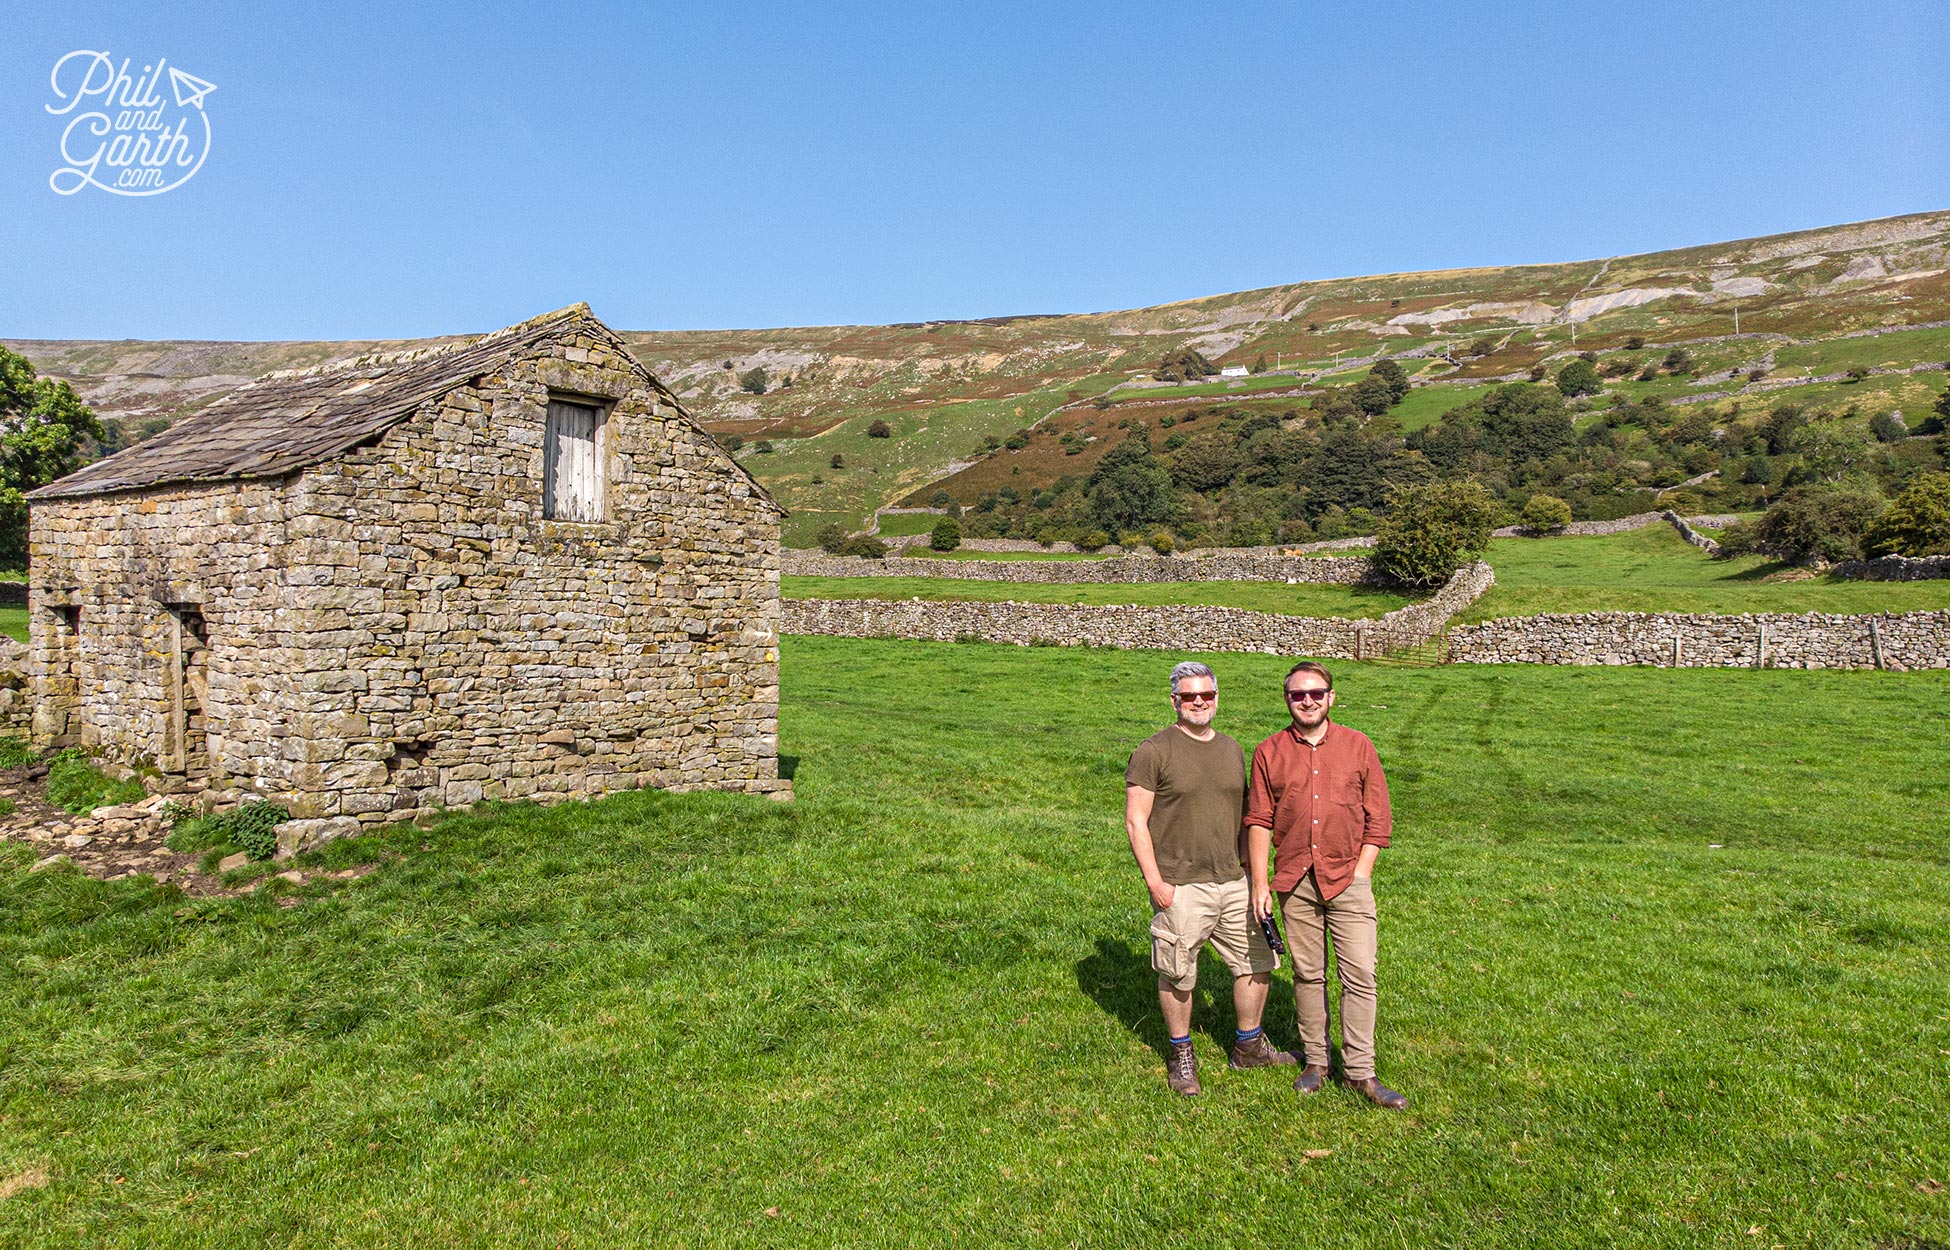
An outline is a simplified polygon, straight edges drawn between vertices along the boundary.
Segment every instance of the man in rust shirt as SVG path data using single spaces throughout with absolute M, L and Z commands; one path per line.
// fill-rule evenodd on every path
M 1259 744 L 1254 752 L 1245 813 L 1254 916 L 1270 916 L 1275 893 L 1280 901 L 1291 959 L 1304 1066 L 1294 1085 L 1303 1095 L 1319 1091 L 1329 1075 L 1328 1008 L 1325 974 L 1327 943 L 1331 937 L 1340 982 L 1344 1081 L 1371 1101 L 1387 1109 L 1405 1109 L 1408 1099 L 1376 1080 L 1374 1048 L 1376 1009 L 1377 916 L 1370 879 L 1380 851 L 1389 845 L 1392 820 L 1385 779 L 1375 748 L 1365 734 L 1330 721 L 1334 697 L 1330 673 L 1320 664 L 1304 662 L 1295 665 L 1283 683 L 1291 723 Z M 1268 841 L 1277 853 L 1277 869 L 1268 882 Z

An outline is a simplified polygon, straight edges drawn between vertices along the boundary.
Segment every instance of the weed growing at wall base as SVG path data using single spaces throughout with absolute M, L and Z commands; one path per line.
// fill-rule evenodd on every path
M 641 794 L 555 808 L 498 807 L 324 847 L 300 887 L 273 878 L 249 898 L 196 900 L 139 881 L 93 882 L 0 844 L 0 1178 L 44 1174 L 0 1202 L 0 1245 L 1138 1245 L 1222 1230 L 1230 1244 L 1874 1247 L 1950 1241 L 1943 1065 L 1950 940 L 1950 779 L 1926 763 L 1950 754 L 1950 675 L 1335 666 L 1339 717 L 1373 735 L 1391 772 L 1399 829 L 1380 866 L 1383 1074 L 1417 1100 L 1407 1116 L 1381 1114 L 1334 1089 L 1302 1104 L 1276 1072 L 1226 1072 L 1230 981 L 1208 957 L 1193 1019 L 1208 1092 L 1190 1102 L 1165 1091 L 1142 888 L 1121 834 L 1121 770 L 1134 743 L 1169 720 L 1166 654 L 787 638 L 781 732 L 799 798 Z M 1277 727 L 1283 656 L 1217 656 L 1222 728 L 1248 743 Z M 1267 1023 L 1289 1045 L 1293 1010 L 1283 971 Z M 319 876 L 365 859 L 382 867 L 355 882 Z

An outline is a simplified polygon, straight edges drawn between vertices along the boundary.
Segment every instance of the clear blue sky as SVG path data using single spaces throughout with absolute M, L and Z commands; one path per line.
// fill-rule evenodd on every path
M 619 329 L 668 329 L 857 323 L 1122 308 L 1313 278 L 1468 265 L 1556 261 L 1646 251 L 1950 206 L 1950 7 L 1936 3 L 1255 5 L 915 4 L 388 5 L 40 5 L 10 14 L 0 56 L 0 337 L 269 338 L 408 337 L 492 328 L 583 298 Z M 62 119 L 46 115 L 53 62 L 76 48 L 171 63 L 218 86 L 204 104 L 213 135 L 208 163 L 185 185 L 151 199 L 50 191 Z

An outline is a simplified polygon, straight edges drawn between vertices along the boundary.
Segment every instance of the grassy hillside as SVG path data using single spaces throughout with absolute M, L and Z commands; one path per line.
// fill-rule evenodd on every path
M 1428 423 L 1490 380 L 1522 378 L 1538 363 L 1554 371 L 1576 349 L 1643 363 L 1684 344 L 1697 368 L 1644 383 L 1621 375 L 1606 390 L 1636 400 L 1652 393 L 1675 401 L 1716 393 L 1751 405 L 1785 395 L 1868 414 L 1895 406 L 1916 420 L 1943 389 L 1943 375 L 1879 373 L 1861 382 L 1788 385 L 1860 367 L 1893 371 L 1950 358 L 1950 328 L 1866 337 L 1874 331 L 1950 320 L 1950 213 L 1928 213 L 1666 252 L 1561 264 L 1369 276 L 1285 285 L 1121 312 L 872 326 L 625 333 L 634 348 L 714 432 L 746 440 L 741 457 L 795 513 L 789 536 L 802 542 L 826 519 L 860 525 L 874 506 L 930 494 L 939 479 L 966 504 L 1006 476 L 1038 488 L 1065 472 L 1088 471 L 1089 455 L 1056 460 L 987 446 L 1032 423 L 1101 440 L 1106 429 L 1199 407 L 1279 412 L 1304 407 L 1321 382 L 1352 382 L 1377 355 L 1402 357 L 1418 388 L 1395 415 L 1404 432 Z M 132 343 L 11 342 L 46 372 L 72 381 L 99 410 L 141 433 L 259 373 L 388 345 L 361 343 Z M 1221 366 L 1266 366 L 1265 373 L 1166 386 L 1148 380 L 1160 357 L 1191 347 Z M 768 376 L 764 395 L 741 390 L 740 379 L 761 367 Z M 894 427 L 893 439 L 868 439 L 866 428 L 878 418 Z
M 30 871 L 20 848 L 0 845 L 0 1238 L 8 1246 L 1042 1246 L 1151 1244 L 1221 1227 L 1231 1245 L 1563 1245 L 1569 1228 L 1619 1246 L 1924 1246 L 1950 1241 L 1942 1052 L 1950 1043 L 1948 779 L 1920 762 L 1950 754 L 1950 674 L 1337 667 L 1341 718 L 1372 735 L 1390 772 L 1398 829 L 1381 865 L 1381 1074 L 1415 1101 L 1407 1114 L 1382 1113 L 1333 1088 L 1302 1104 L 1279 1072 L 1228 1073 L 1229 980 L 1208 956 L 1193 1020 L 1207 1094 L 1191 1102 L 1166 1092 L 1142 890 L 1120 827 L 1120 772 L 1131 748 L 1167 716 L 1162 655 L 793 638 L 783 649 L 782 749 L 796 762 L 798 801 L 646 794 L 554 809 L 498 808 L 330 847 L 308 870 L 379 860 L 379 872 L 202 901 L 145 884 Z M 1248 743 L 1276 727 L 1281 658 L 1221 655 L 1222 727 Z M 1267 1025 L 1291 1045 L 1294 1013 L 1282 971 Z

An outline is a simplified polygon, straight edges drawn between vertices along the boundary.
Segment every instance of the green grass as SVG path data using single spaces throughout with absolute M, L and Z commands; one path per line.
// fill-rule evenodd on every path
M 1406 595 L 1365 586 L 1247 582 L 1139 583 L 1030 583 L 920 577 L 878 577 L 850 578 L 784 577 L 781 584 L 786 598 L 805 598 L 1060 603 L 1108 605 L 1154 605 L 1189 604 L 1230 607 L 1274 614 L 1373 618 L 1413 602 Z
M 24 606 L 0 606 L 0 632 L 19 641 L 24 643 L 29 641 L 29 625 L 28 608 Z
M 898 537 L 927 534 L 944 518 L 940 515 L 923 513 L 885 515 L 880 518 L 879 534 L 884 537 Z
M 646 794 L 548 810 L 497 808 L 325 848 L 323 867 L 383 859 L 375 875 L 199 901 L 137 880 L 95 883 L 0 845 L 0 1185 L 0 1246 L 1135 1246 L 1206 1234 L 1225 1245 L 1918 1247 L 1950 1240 L 1945 1122 L 1950 1119 L 1950 828 L 1948 674 L 1337 667 L 1341 718 L 1374 736 L 1393 782 L 1398 831 L 1380 866 L 1383 1077 L 1415 1099 L 1408 1114 L 1380 1113 L 1336 1089 L 1301 1103 L 1279 1072 L 1228 1073 L 1229 984 L 1208 956 L 1194 1019 L 1207 1094 L 1188 1102 L 1165 1091 L 1142 890 L 1121 832 L 1121 770 L 1129 750 L 1167 716 L 1159 654 L 792 639 L 784 647 L 783 749 L 795 760 L 798 801 Z M 1220 656 L 1221 727 L 1249 744 L 1275 727 L 1282 657 Z M 1281 972 L 1268 1027 L 1290 1044 L 1293 1011 Z
M 1783 569 L 1781 565 L 1755 556 L 1717 561 L 1683 541 L 1668 525 L 1654 525 L 1610 536 L 1494 539 L 1486 557 L 1496 572 L 1496 586 L 1456 617 L 1456 624 L 1520 615 L 1609 611 L 1732 613 L 1757 612 L 1866 613 L 1950 608 L 1950 581 L 1894 582 L 1842 581 L 1825 577 L 1772 583 L 1762 579 Z
M 79 750 L 66 750 L 56 755 L 51 761 L 47 779 L 47 801 L 54 806 L 70 813 L 86 813 L 97 807 L 138 802 L 148 796 L 140 780 L 115 781 L 107 777 Z

